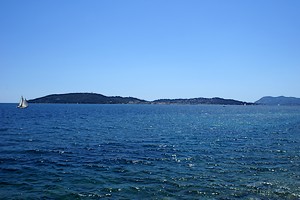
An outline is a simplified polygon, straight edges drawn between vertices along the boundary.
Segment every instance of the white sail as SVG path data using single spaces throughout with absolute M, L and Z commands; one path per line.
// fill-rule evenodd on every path
M 22 106 L 24 108 L 28 107 L 28 103 L 26 99 L 23 99 Z
M 22 95 L 20 102 L 18 106 L 18 108 L 24 108 L 28 107 L 28 103 L 26 99 L 22 98 L 24 97 Z
M 19 103 L 18 107 L 20 108 L 22 105 L 23 100 L 23 96 L 22 96 Z

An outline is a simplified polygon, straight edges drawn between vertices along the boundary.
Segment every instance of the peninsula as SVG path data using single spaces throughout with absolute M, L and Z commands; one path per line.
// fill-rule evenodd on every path
M 27 101 L 30 103 L 42 103 L 75 104 L 169 104 L 186 104 L 190 105 L 207 104 L 231 105 L 253 105 L 253 103 L 246 102 L 230 99 L 216 98 L 218 97 L 212 98 L 202 98 L 180 99 L 161 99 L 152 101 L 148 101 L 132 97 L 108 96 L 100 94 L 92 93 L 69 93 L 65 94 L 54 94 L 34 99 Z

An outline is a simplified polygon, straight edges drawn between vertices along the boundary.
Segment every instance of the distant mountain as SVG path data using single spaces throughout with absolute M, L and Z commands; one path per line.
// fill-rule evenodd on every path
M 291 97 L 287 97 L 281 96 L 277 97 L 265 96 L 267 97 L 263 97 L 254 103 L 257 103 L 255 104 L 268 105 L 300 105 L 300 98 Z
M 144 100 L 139 99 L 131 97 L 122 97 L 116 96 L 110 97 L 99 94 L 93 93 L 70 93 L 66 94 L 54 94 L 34 99 L 27 101 L 30 103 L 56 103 L 67 104 L 65 103 L 74 104 L 133 104 L 146 103 L 146 101 Z
M 249 103 L 230 99 L 214 98 L 202 98 L 180 99 L 161 99 L 153 101 L 147 101 L 132 97 L 127 97 L 113 96 L 111 97 L 100 94 L 92 93 L 70 93 L 66 94 L 54 94 L 34 99 L 27 101 L 30 103 L 50 103 L 73 104 L 189 104 L 193 105 L 202 104 L 209 104 L 232 105 L 251 105 L 254 103 Z
M 182 99 L 161 99 L 153 101 L 152 103 L 157 104 L 189 104 L 193 105 L 200 104 L 210 104 L 229 105 L 252 105 L 253 103 L 244 102 L 230 99 L 225 99 L 216 97 L 214 98 L 200 98 Z

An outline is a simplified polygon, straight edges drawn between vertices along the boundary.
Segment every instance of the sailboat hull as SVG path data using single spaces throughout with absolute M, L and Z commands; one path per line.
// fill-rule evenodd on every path
M 28 107 L 28 106 L 23 107 L 21 106 L 17 106 L 17 108 L 19 108 L 24 109 Z

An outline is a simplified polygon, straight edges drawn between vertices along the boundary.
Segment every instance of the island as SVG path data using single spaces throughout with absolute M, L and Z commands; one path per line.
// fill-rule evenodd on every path
M 192 105 L 203 104 L 211 104 L 228 105 L 253 105 L 253 103 L 246 102 L 230 99 L 225 99 L 216 97 L 212 98 L 202 98 L 203 97 L 199 98 L 181 99 L 161 99 L 150 102 L 153 104 L 188 104 Z
M 54 94 L 34 99 L 27 101 L 30 103 L 42 103 L 63 104 L 136 104 L 147 103 L 147 101 L 132 97 L 128 97 L 112 96 L 112 97 L 101 95 L 103 94 L 89 93 L 68 93 L 66 94 Z
M 69 93 L 65 94 L 53 94 L 38 98 L 29 100 L 28 102 L 31 103 L 68 104 L 164 104 L 168 105 L 173 104 L 184 104 L 189 105 L 208 104 L 231 105 L 253 105 L 253 103 L 246 102 L 230 99 L 225 99 L 216 97 L 214 98 L 203 98 L 177 99 L 160 99 L 152 101 L 148 101 L 137 98 L 132 97 L 110 96 L 106 96 L 101 94 L 93 93 Z

